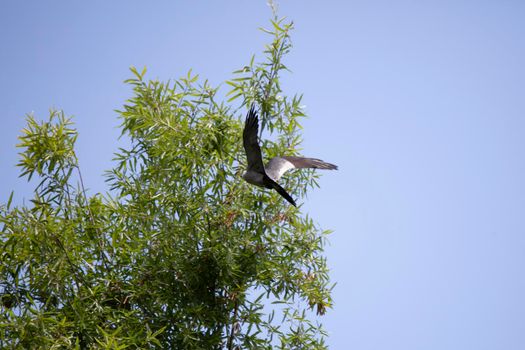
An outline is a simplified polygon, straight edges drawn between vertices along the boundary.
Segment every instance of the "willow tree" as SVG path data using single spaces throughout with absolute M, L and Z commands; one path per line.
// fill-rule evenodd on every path
M 228 92 L 224 94 L 192 74 L 171 83 L 145 79 L 145 72 L 132 68 L 133 77 L 125 82 L 133 88 L 133 95 L 119 112 L 123 136 L 129 138 L 131 147 L 116 152 L 113 168 L 107 172 L 108 194 L 87 195 L 74 147 L 78 132 L 62 111 L 53 111 L 46 122 L 37 122 L 31 115 L 20 139 L 21 157 L 19 165 L 22 176 L 39 178 L 30 205 L 13 206 L 12 196 L 0 209 L 1 235 L 0 295 L 1 299 L 0 348 L 95 348 L 224 349 L 255 348 L 312 349 L 325 348 L 325 334 L 317 319 L 331 306 L 330 285 L 323 250 L 326 234 L 296 208 L 283 201 L 278 194 L 253 187 L 240 179 L 246 163 L 241 137 L 245 111 L 253 102 L 259 109 L 263 133 L 262 152 L 269 158 L 279 154 L 295 155 L 300 149 L 301 96 L 285 96 L 280 86 L 280 74 L 286 70 L 282 60 L 290 48 L 290 24 L 275 20 L 271 30 L 265 30 L 272 38 L 260 63 L 253 59 L 227 82 Z M 303 198 L 316 184 L 316 176 L 312 171 L 290 173 L 282 182 L 295 198 Z

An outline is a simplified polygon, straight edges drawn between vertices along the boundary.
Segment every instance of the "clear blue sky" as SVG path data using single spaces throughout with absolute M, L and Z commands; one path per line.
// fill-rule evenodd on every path
M 324 318 L 333 349 L 462 349 L 524 349 L 525 338 L 525 1 L 289 1 L 281 0 L 279 13 L 295 21 L 294 48 L 286 63 L 294 72 L 285 79 L 288 93 L 303 92 L 309 118 L 304 124 L 304 153 L 338 164 L 341 170 L 323 175 L 320 188 L 311 193 L 304 208 L 323 228 L 334 230 L 327 252 L 333 280 L 338 283 L 334 292 L 335 306 Z M 11 189 L 27 199 L 28 185 L 17 177 L 15 145 L 27 111 L 46 119 L 48 107 L 58 107 L 75 116 L 79 132 L 78 149 L 86 182 L 93 191 L 106 191 L 101 173 L 110 167 L 118 133 L 115 109 L 119 109 L 131 90 L 121 82 L 130 76 L 128 66 L 149 67 L 149 77 L 165 80 L 183 75 L 190 68 L 216 85 L 231 77 L 230 72 L 244 65 L 253 53 L 260 53 L 267 38 L 256 29 L 267 24 L 272 14 L 264 1 L 6 1 L 0 5 L 0 118 L 1 201 L 5 201 Z

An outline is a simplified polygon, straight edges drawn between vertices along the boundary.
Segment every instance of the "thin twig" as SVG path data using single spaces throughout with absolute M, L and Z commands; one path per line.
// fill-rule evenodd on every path
M 81 188 L 84 196 L 84 200 L 87 208 L 88 209 L 89 217 L 93 226 L 93 227 L 97 232 L 99 234 L 100 238 L 102 238 L 102 234 L 96 225 L 94 216 L 88 201 L 87 198 L 86 190 L 84 184 L 82 175 L 78 164 L 77 162 L 76 166 L 79 176 Z M 101 240 L 97 239 L 98 244 L 100 249 L 101 250 L 99 255 L 101 256 L 102 260 L 103 263 L 107 271 L 109 268 L 106 255 Z
M 228 341 L 228 350 L 232 350 L 233 348 L 233 342 L 235 335 L 235 326 L 237 322 L 238 304 L 238 300 L 236 297 L 235 302 L 234 310 L 233 321 L 231 327 L 230 335 Z

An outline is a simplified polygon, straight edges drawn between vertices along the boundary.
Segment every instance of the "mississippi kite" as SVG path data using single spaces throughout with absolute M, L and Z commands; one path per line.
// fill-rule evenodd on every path
M 277 182 L 286 171 L 297 168 L 315 168 L 322 169 L 337 170 L 337 166 L 333 164 L 327 163 L 319 159 L 293 156 L 287 156 L 275 157 L 270 160 L 264 168 L 260 146 L 257 139 L 258 129 L 258 117 L 253 104 L 246 118 L 243 136 L 243 143 L 247 159 L 247 172 L 241 177 L 249 183 L 261 187 L 269 189 L 274 189 L 291 204 L 296 206 L 295 201 Z

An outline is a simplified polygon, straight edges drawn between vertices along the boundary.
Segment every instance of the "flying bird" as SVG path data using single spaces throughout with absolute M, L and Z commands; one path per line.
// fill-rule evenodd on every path
M 261 187 L 275 190 L 290 203 L 296 207 L 296 204 L 292 197 L 277 182 L 285 172 L 292 169 L 311 168 L 337 170 L 337 166 L 333 164 L 327 163 L 319 159 L 293 156 L 282 156 L 272 158 L 264 167 L 260 147 L 257 139 L 259 120 L 253 104 L 247 115 L 243 135 L 243 143 L 247 159 L 247 172 L 241 177 L 249 183 Z

